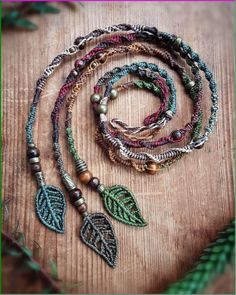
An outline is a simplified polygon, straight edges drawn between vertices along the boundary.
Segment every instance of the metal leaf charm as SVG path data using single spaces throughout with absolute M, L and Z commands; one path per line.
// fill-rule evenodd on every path
M 147 225 L 146 221 L 143 218 L 140 212 L 138 205 L 132 192 L 129 191 L 126 187 L 118 185 L 114 185 L 114 186 L 106 188 L 101 193 L 102 198 L 103 196 L 104 201 L 104 205 L 109 214 L 113 217 L 119 221 L 129 225 L 138 226 L 142 227 Z
M 66 206 L 65 198 L 63 193 L 57 188 L 53 186 L 45 185 L 41 186 L 37 193 L 35 203 L 36 201 L 36 212 L 40 220 L 46 227 L 59 233 L 64 233 L 64 218 Z
M 116 261 L 118 249 L 118 242 L 116 237 L 114 231 L 113 227 L 109 220 L 104 214 L 100 213 L 88 214 L 84 219 L 84 223 L 80 230 L 80 234 L 83 241 L 87 245 L 91 248 L 98 254 L 112 267 L 116 267 Z

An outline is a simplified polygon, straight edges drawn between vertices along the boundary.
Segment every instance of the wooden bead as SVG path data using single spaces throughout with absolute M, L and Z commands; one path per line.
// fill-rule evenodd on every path
M 78 210 L 80 214 L 82 214 L 86 212 L 87 211 L 87 207 L 86 203 L 84 203 L 78 207 Z
M 83 172 L 79 175 L 79 177 L 80 181 L 85 184 L 88 184 L 92 178 L 93 177 L 91 172 L 87 170 Z
M 159 165 L 157 163 L 153 162 L 148 162 L 147 165 L 146 169 L 147 173 L 150 173 L 148 174 L 153 175 L 157 173 L 160 169 Z
M 96 177 L 94 177 L 88 182 L 90 183 L 88 183 L 91 188 L 93 189 L 97 189 L 98 185 L 100 184 L 100 180 Z
M 76 188 L 72 190 L 69 192 L 71 202 L 73 203 L 80 199 L 82 197 L 82 193 L 80 189 Z
M 180 140 L 182 138 L 182 134 L 181 131 L 177 130 L 174 130 L 171 134 L 172 138 L 175 140 Z
M 27 154 L 28 159 L 38 157 L 40 156 L 40 152 L 38 148 L 34 147 L 30 147 L 29 149 L 28 147 Z

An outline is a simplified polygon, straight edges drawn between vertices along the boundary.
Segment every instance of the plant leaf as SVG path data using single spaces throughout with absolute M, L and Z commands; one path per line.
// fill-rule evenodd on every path
M 41 14 L 49 13 L 53 13 L 56 14 L 60 12 L 60 10 L 59 9 L 45 3 L 32 3 L 30 7 L 30 10 L 34 12 L 37 12 Z
M 104 200 L 104 205 L 108 213 L 113 217 L 119 221 L 129 225 L 138 226 L 142 227 L 147 225 L 146 221 L 143 218 L 141 214 L 136 200 L 132 192 L 130 192 L 128 188 L 118 185 L 114 185 L 114 186 L 106 188 L 101 194 Z
M 50 267 L 50 274 L 53 279 L 58 279 L 58 272 L 56 263 L 54 261 L 50 261 L 49 263 Z
M 64 194 L 57 188 L 53 186 L 51 186 L 45 185 L 40 188 L 37 193 L 36 198 L 36 212 L 40 220 L 46 227 L 59 233 L 63 233 L 64 231 L 64 217 L 66 208 L 66 204 Z
M 84 219 L 84 223 L 80 230 L 80 235 L 83 242 L 91 248 L 98 254 L 112 267 L 116 267 L 116 261 L 118 249 L 118 242 L 114 232 L 113 226 L 109 220 L 104 214 L 100 213 L 88 214 Z
M 30 261 L 26 261 L 26 265 L 32 270 L 38 272 L 36 271 L 40 271 L 40 269 L 41 269 L 39 264 L 33 261 L 29 260 Z
M 14 21 L 12 24 L 14 26 L 23 28 L 27 29 L 34 30 L 38 28 L 37 25 L 36 25 L 32 22 L 27 19 L 20 18 L 15 20 Z

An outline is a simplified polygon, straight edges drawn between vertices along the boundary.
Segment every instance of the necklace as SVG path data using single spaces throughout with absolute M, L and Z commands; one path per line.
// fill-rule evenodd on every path
M 66 133 L 71 152 L 74 158 L 80 181 L 97 190 L 104 200 L 104 205 L 110 215 L 120 221 L 130 225 L 141 226 L 146 225 L 133 194 L 125 187 L 116 185 L 108 188 L 101 184 L 99 179 L 93 176 L 87 169 L 87 165 L 79 156 L 74 144 L 71 126 L 73 104 L 80 89 L 90 74 L 110 56 L 117 54 L 132 52 L 143 52 L 159 57 L 167 63 L 178 73 L 193 102 L 193 114 L 190 121 L 182 129 L 173 131 L 170 135 L 163 137 L 158 140 L 153 140 L 154 135 L 171 120 L 176 111 L 176 95 L 173 82 L 165 70 L 160 69 L 157 65 L 141 62 L 114 69 L 103 76 L 96 85 L 91 100 L 97 118 L 98 130 L 96 138 L 112 160 L 132 167 L 141 172 L 156 173 L 161 168 L 167 167 L 183 156 L 202 146 L 207 140 L 215 125 L 218 106 L 218 98 L 216 90 L 216 83 L 206 65 L 192 49 L 179 38 L 174 35 L 156 31 L 158 29 L 145 26 L 122 25 L 108 27 L 103 30 L 96 30 L 85 36 L 77 38 L 74 45 L 53 59 L 52 63 L 46 68 L 42 76 L 38 81 L 26 128 L 26 136 L 28 147 L 27 152 L 32 171 L 36 178 L 39 188 L 36 197 L 36 212 L 41 222 L 49 228 L 61 234 L 64 230 L 64 218 L 66 206 L 64 195 L 57 187 L 46 185 L 39 160 L 40 153 L 33 140 L 33 124 L 35 120 L 37 107 L 40 100 L 40 96 L 48 78 L 67 56 L 73 55 L 85 47 L 87 42 L 104 34 L 120 31 L 133 31 L 134 33 L 123 35 L 116 35 L 109 39 L 102 42 L 86 55 L 75 62 L 75 67 L 70 73 L 61 89 L 52 113 L 54 152 L 61 178 L 69 194 L 71 201 L 83 218 L 83 224 L 80 231 L 81 240 L 95 251 L 112 267 L 116 265 L 118 243 L 112 225 L 106 216 L 101 213 L 88 213 L 86 204 L 81 192 L 64 168 L 59 142 L 59 113 L 68 92 L 73 87 L 71 94 L 67 101 Z M 112 119 L 109 124 L 106 116 L 109 100 L 115 99 L 120 89 L 127 89 L 132 86 L 158 88 L 161 98 L 161 105 L 158 111 L 146 117 L 144 121 L 144 126 L 138 127 L 130 126 L 117 119 Z M 202 112 L 201 108 L 202 88 L 199 70 L 203 71 L 210 87 L 212 104 L 210 116 L 204 134 L 199 136 L 202 123 Z M 148 152 L 136 152 L 131 149 L 136 148 L 153 149 L 161 145 L 182 141 L 190 131 L 191 133 L 190 142 L 182 148 L 172 148 L 161 154 L 152 154 Z M 130 73 L 140 75 L 141 81 L 133 82 L 119 86 L 115 90 L 113 85 L 123 77 Z M 171 56 L 173 49 L 184 59 L 191 69 L 193 80 L 186 72 Z M 159 51 L 154 48 L 137 43 L 137 41 L 160 44 L 169 50 Z M 99 92 L 104 87 L 104 96 Z M 126 46 L 120 43 L 128 43 Z M 128 45 L 132 42 L 136 44 Z

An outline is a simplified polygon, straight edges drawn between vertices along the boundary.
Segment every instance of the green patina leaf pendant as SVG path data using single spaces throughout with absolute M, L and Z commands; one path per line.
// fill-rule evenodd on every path
M 100 194 L 103 198 L 105 208 L 111 216 L 119 221 L 129 225 L 142 227 L 148 225 L 142 216 L 136 200 L 132 192 L 127 188 L 123 186 L 119 185 L 113 185 L 115 186 L 105 188 Z

